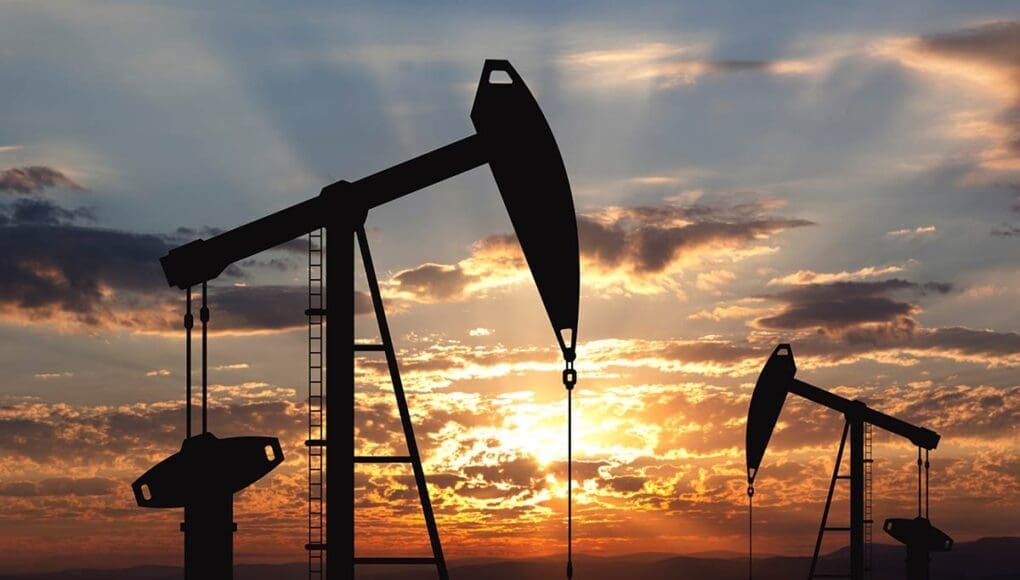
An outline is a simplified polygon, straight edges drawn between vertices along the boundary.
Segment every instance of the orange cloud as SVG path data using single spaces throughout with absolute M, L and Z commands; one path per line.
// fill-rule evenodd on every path
M 780 76 L 805 74 L 815 70 L 815 65 L 806 61 L 794 60 L 722 60 L 709 58 L 707 45 L 697 43 L 683 44 L 660 42 L 650 43 L 640 43 L 624 47 L 591 50 L 573 53 L 562 58 L 561 63 L 579 78 L 577 82 L 603 90 L 614 88 L 620 90 L 632 90 L 646 88 L 667 89 L 694 84 L 706 76 L 751 72 L 756 72 Z
M 846 271 L 835 273 L 816 272 L 811 270 L 801 270 L 785 276 L 774 278 L 768 281 L 767 285 L 787 285 L 820 284 L 882 277 L 903 272 L 906 268 L 896 265 L 890 265 L 882 267 L 864 267 L 852 272 Z
M 813 225 L 807 220 L 774 216 L 770 212 L 779 205 L 773 200 L 756 199 L 729 205 L 677 204 L 628 208 L 610 207 L 577 216 L 584 286 L 604 295 L 647 295 L 667 293 L 684 294 L 679 278 L 685 272 L 703 265 L 727 265 L 750 257 L 776 251 L 767 242 L 775 235 L 788 229 Z M 494 235 L 474 243 L 470 257 L 451 265 L 428 263 L 396 273 L 386 285 L 388 295 L 398 300 L 426 303 L 460 301 L 488 294 L 531 279 L 514 236 Z M 699 274 L 696 285 L 701 290 L 712 292 L 736 278 L 729 270 L 717 269 Z

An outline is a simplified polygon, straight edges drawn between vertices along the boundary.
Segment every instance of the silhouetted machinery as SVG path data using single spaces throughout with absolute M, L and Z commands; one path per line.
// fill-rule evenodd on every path
M 775 348 L 759 376 L 749 406 L 746 430 L 746 461 L 749 499 L 754 496 L 754 481 L 788 393 L 793 393 L 844 415 L 845 423 L 812 559 L 808 578 L 832 576 L 815 573 L 824 532 L 850 532 L 850 579 L 861 580 L 869 570 L 866 551 L 870 549 L 871 503 L 870 490 L 872 461 L 870 427 L 875 426 L 905 438 L 918 446 L 918 517 L 912 520 L 892 519 L 886 521 L 884 528 L 891 535 L 907 545 L 909 579 L 927 579 L 928 555 L 929 551 L 947 551 L 953 540 L 931 525 L 927 517 L 927 496 L 925 500 L 925 517 L 921 517 L 921 448 L 925 453 L 937 447 L 940 436 L 931 430 L 915 426 L 870 408 L 863 402 L 844 398 L 794 378 L 797 369 L 790 344 L 780 344 Z M 848 527 L 828 527 L 827 521 L 837 480 L 850 480 L 850 510 Z M 850 474 L 845 476 L 839 473 L 844 450 L 849 435 L 850 443 Z M 926 460 L 924 464 L 927 473 L 930 463 Z
M 180 526 L 185 535 L 185 560 L 186 578 L 211 579 L 231 578 L 232 572 L 233 533 L 237 528 L 233 520 L 233 495 L 261 478 L 283 461 L 283 454 L 278 439 L 270 437 L 238 437 L 219 439 L 207 432 L 184 440 L 180 451 L 157 464 L 132 484 L 138 506 L 153 508 L 185 508 L 185 522 Z
M 332 439 L 311 439 L 305 443 L 312 448 L 325 447 L 325 531 L 331 539 L 307 544 L 309 551 L 325 551 L 327 579 L 352 579 L 355 564 L 435 564 L 441 578 L 447 578 L 447 570 L 402 389 L 368 248 L 364 224 L 371 209 L 487 163 L 491 169 L 554 330 L 566 365 L 562 377 L 569 400 L 576 378 L 574 367 L 580 281 L 576 218 L 568 179 L 555 139 L 535 99 L 508 60 L 486 60 L 470 116 L 478 133 L 354 182 L 340 181 L 324 187 L 318 196 L 207 240 L 199 239 L 170 251 L 161 261 L 168 284 L 185 290 L 219 276 L 228 265 L 303 235 L 326 229 L 325 256 L 325 308 L 310 306 L 307 316 L 327 318 L 325 357 L 326 376 L 325 423 Z M 433 551 L 433 558 L 354 558 L 354 463 L 394 463 L 412 463 Z M 352 345 L 355 351 L 370 350 L 386 352 L 410 454 L 402 457 L 355 457 L 353 397 L 354 391 Z M 377 345 L 355 344 L 352 305 L 354 301 L 354 263 L 348 236 L 354 233 L 360 246 L 384 343 Z M 569 539 L 573 528 L 568 525 L 568 576 L 572 570 Z

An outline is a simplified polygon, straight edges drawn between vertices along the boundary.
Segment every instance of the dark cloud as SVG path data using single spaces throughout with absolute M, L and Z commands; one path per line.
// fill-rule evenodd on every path
M 941 294 L 947 294 L 953 291 L 953 285 L 950 283 L 940 282 L 936 282 L 927 282 L 921 285 L 920 288 L 922 295 L 926 295 L 930 293 Z
M 355 291 L 354 296 L 354 315 L 362 315 L 374 313 L 374 306 L 371 297 L 368 293 L 360 291 Z
M 953 354 L 961 358 L 968 358 L 976 360 L 986 360 L 990 363 L 1014 361 L 1020 360 L 1020 334 L 1009 332 L 999 332 L 988 330 L 977 330 L 959 327 L 941 328 L 920 328 L 914 323 L 905 323 L 895 327 L 858 329 L 847 333 L 842 337 L 846 343 L 852 346 L 867 346 L 880 349 L 903 348 L 935 354 Z
M 1004 238 L 1009 238 L 1020 237 L 1020 226 L 1003 226 L 1000 228 L 996 228 L 991 231 L 991 235 Z
M 886 405 L 899 405 L 895 415 L 916 424 L 924 425 L 948 437 L 956 437 L 1007 438 L 1014 436 L 1020 415 L 1020 387 L 1000 389 L 984 386 L 957 385 L 953 386 L 937 386 L 927 389 L 902 389 L 885 393 L 872 404 L 880 408 Z
M 272 270 L 280 272 L 284 272 L 297 269 L 297 265 L 293 262 L 285 258 L 271 258 L 263 260 L 252 258 L 240 262 L 236 264 L 242 271 L 240 276 L 245 277 L 248 275 L 243 270 L 250 269 L 261 269 Z
M 585 257 L 604 267 L 611 268 L 625 267 L 639 273 L 657 273 L 690 254 L 712 247 L 737 249 L 763 237 L 788 229 L 814 225 L 808 220 L 783 218 L 767 215 L 766 204 L 757 201 L 728 207 L 707 205 L 642 207 L 621 209 L 579 216 L 578 222 L 581 251 Z
M 95 221 L 96 217 L 92 209 L 85 207 L 80 207 L 73 210 L 69 210 L 61 207 L 48 200 L 28 198 L 20 198 L 9 204 L 0 206 L 1 225 L 56 225 L 80 220 Z
M 55 469 L 72 466 L 84 466 L 122 462 L 133 468 L 149 469 L 153 458 L 162 457 L 177 451 L 184 436 L 184 420 L 183 401 L 174 404 L 138 405 L 131 407 L 69 408 L 63 405 L 21 404 L 4 408 L 0 416 L 0 449 L 5 457 L 25 459 Z M 227 405 L 217 404 L 214 398 L 209 410 L 209 423 L 215 426 L 217 436 L 254 435 L 271 435 L 290 442 L 303 442 L 302 429 L 307 429 L 305 411 L 291 402 L 259 402 Z M 41 481 L 36 487 L 37 495 L 73 487 L 82 491 L 101 489 L 103 484 L 96 482 L 69 482 L 56 480 L 43 485 Z
M 587 355 L 587 359 L 595 362 L 614 363 L 612 362 L 655 359 L 685 363 L 695 363 L 716 365 L 722 367 L 736 367 L 749 360 L 756 360 L 763 355 L 763 351 L 747 344 L 718 340 L 675 340 L 630 340 L 611 345 L 607 348 L 592 348 Z
M 932 282 L 920 284 L 899 279 L 890 279 L 876 282 L 844 281 L 821 284 L 807 284 L 794 286 L 782 292 L 761 296 L 783 303 L 783 309 L 777 314 L 757 319 L 754 323 L 761 328 L 776 330 L 790 330 L 817 329 L 828 332 L 844 330 L 871 323 L 904 323 L 920 311 L 918 306 L 891 296 L 899 292 L 910 291 L 923 295 L 929 293 L 946 293 L 952 290 L 951 284 Z
M 726 206 L 705 204 L 648 206 L 629 208 L 611 208 L 578 216 L 578 233 L 581 256 L 596 269 L 622 271 L 627 279 L 654 276 L 675 268 L 685 260 L 715 252 L 743 249 L 762 239 L 787 229 L 812 225 L 811 221 L 778 217 L 768 214 L 771 203 L 763 199 Z M 475 243 L 470 258 L 453 265 L 427 263 L 398 273 L 390 280 L 395 289 L 423 302 L 459 301 L 468 297 L 472 286 L 487 276 L 497 276 L 527 268 L 517 241 L 513 235 L 491 235 Z M 589 279 L 594 280 L 598 273 L 590 271 Z
M 4 250 L 0 257 L 0 311 L 7 317 L 36 320 L 59 318 L 88 327 L 120 326 L 140 330 L 168 330 L 180 327 L 181 294 L 167 287 L 158 260 L 178 242 L 163 236 L 85 227 L 54 221 L 67 217 L 80 217 L 85 214 L 57 208 L 47 201 L 24 200 L 34 209 L 25 211 L 33 218 L 20 217 L 18 222 L 0 226 L 0 245 Z M 249 331 L 290 329 L 305 324 L 304 310 L 307 306 L 307 289 L 303 286 L 214 287 L 210 288 L 213 330 Z M 355 314 L 371 313 L 371 301 L 361 292 L 355 295 Z M 224 272 L 226 277 L 245 277 L 244 269 L 233 267 Z
M 66 225 L 18 225 L 0 228 L 0 245 L 4 250 L 0 257 L 0 303 L 10 309 L 25 311 L 56 309 L 89 326 L 103 325 L 103 316 L 108 313 L 109 293 L 114 292 L 150 293 L 165 286 L 157 259 L 170 249 L 165 240 L 157 236 Z
M 843 361 L 864 355 L 884 352 L 909 356 L 925 355 L 992 366 L 1001 365 L 1014 366 L 1020 364 L 1020 334 L 958 327 L 925 328 L 912 317 L 920 311 L 920 307 L 895 295 L 907 293 L 920 297 L 932 294 L 945 294 L 954 290 L 951 284 L 935 282 L 920 284 L 898 279 L 873 282 L 843 282 L 799 285 L 765 297 L 784 303 L 778 314 L 757 319 L 754 323 L 761 329 L 784 331 L 813 331 L 814 335 L 802 334 L 796 340 L 800 352 L 808 356 L 830 361 Z
M 60 188 L 78 191 L 86 191 L 86 189 L 69 178 L 59 170 L 44 166 L 31 166 L 27 167 L 13 168 L 0 172 L 0 192 L 11 192 L 25 194 L 31 194 L 38 193 L 48 188 Z
M 196 229 L 181 226 L 170 235 L 141 234 L 110 229 L 83 227 L 78 222 L 97 219 L 91 208 L 68 209 L 42 198 L 20 198 L 0 206 L 0 316 L 23 320 L 57 320 L 87 327 L 124 327 L 140 330 L 166 330 L 179 327 L 180 295 L 167 288 L 158 260 L 174 247 L 198 237 L 214 237 L 223 231 L 207 225 Z M 303 325 L 308 290 L 298 286 L 267 286 L 263 287 L 211 287 L 210 294 L 216 313 L 214 330 L 250 331 L 287 329 Z M 49 186 L 82 189 L 57 171 L 42 166 L 7 170 L 0 175 L 0 190 L 35 193 Z M 291 270 L 294 266 L 289 256 L 295 254 L 308 255 L 307 239 L 296 239 L 276 247 L 285 257 L 253 258 L 226 267 L 223 278 L 249 278 L 249 269 Z M 371 313 L 371 303 L 366 294 L 355 293 L 355 314 Z
M 490 465 L 469 465 L 464 468 L 464 474 L 469 478 L 478 478 L 483 480 L 489 485 L 502 483 L 518 487 L 533 487 L 535 481 L 544 477 L 544 471 L 535 460 L 528 458 L 517 458 Z
M 246 330 L 250 331 L 283 329 L 301 327 L 308 323 L 304 313 L 308 299 L 308 289 L 302 286 L 253 286 L 251 287 L 217 287 L 210 297 L 210 308 L 212 312 L 210 328 L 221 328 L 229 330 Z
M 970 28 L 925 36 L 920 39 L 921 45 L 929 51 L 947 56 L 952 56 L 994 65 L 1010 67 L 1020 67 L 1020 22 L 1012 21 L 998 21 Z
M 433 302 L 461 299 L 467 286 L 475 278 L 467 274 L 458 265 L 446 265 L 427 263 L 412 269 L 402 271 L 393 276 L 392 280 L 400 291 L 409 292 L 424 301 Z
M 218 287 L 210 291 L 211 329 L 231 331 L 269 331 L 293 329 L 307 326 L 307 318 L 304 313 L 308 303 L 308 289 L 304 286 L 263 285 L 253 286 Z M 363 292 L 354 292 L 354 314 L 361 315 L 373 312 L 370 296 Z
M 925 328 L 911 318 L 903 317 L 884 324 L 873 324 L 847 329 L 839 333 L 831 332 L 799 336 L 794 343 L 799 355 L 830 362 L 852 361 L 860 356 L 884 353 L 907 359 L 917 356 L 928 356 L 983 365 L 987 367 L 1006 366 L 1011 367 L 1020 366 L 1020 334 L 958 327 L 938 328 Z
M 35 482 L 0 482 L 0 496 L 21 497 L 31 497 L 54 496 L 58 497 L 75 496 L 95 496 L 112 494 L 119 483 L 114 480 L 100 477 L 80 478 L 59 477 L 45 479 Z
M 223 229 L 207 226 L 203 226 L 196 228 L 180 226 L 174 232 L 170 238 L 181 243 L 186 243 L 198 238 L 207 239 L 223 233 Z
M 618 492 L 629 493 L 633 493 L 641 491 L 648 478 L 636 476 L 618 476 L 611 478 L 605 482 L 606 486 Z

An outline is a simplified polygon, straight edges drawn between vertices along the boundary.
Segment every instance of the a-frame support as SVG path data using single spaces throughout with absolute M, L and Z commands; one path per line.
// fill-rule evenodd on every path
M 346 242 L 346 236 L 337 235 L 338 226 L 327 227 L 326 240 L 326 310 L 309 309 L 309 314 L 325 315 L 332 305 L 338 305 L 331 320 L 327 316 L 326 333 L 326 425 L 327 439 L 332 438 L 333 444 L 328 446 L 326 439 L 306 441 L 307 446 L 326 446 L 327 479 L 325 488 L 327 537 L 334 539 L 323 544 L 310 543 L 306 547 L 310 550 L 326 550 L 326 576 L 327 580 L 354 579 L 354 567 L 361 565 L 400 565 L 419 564 L 436 566 L 440 580 L 448 580 L 448 573 L 418 449 L 380 290 L 364 227 L 364 214 L 353 229 L 368 283 L 381 342 L 377 344 L 355 344 L 354 315 L 354 256 Z M 432 550 L 433 557 L 356 557 L 354 547 L 354 482 L 355 464 L 373 464 L 407 463 L 412 466 Z M 365 351 L 381 352 L 385 354 L 408 452 L 406 456 L 356 456 L 354 438 L 354 354 Z M 337 322 L 351 316 L 348 323 Z M 342 525 L 346 533 L 340 533 Z
M 393 342 L 389 329 L 379 285 L 371 255 L 365 230 L 363 225 L 357 228 L 356 235 L 373 305 L 381 342 L 377 344 L 354 344 L 354 351 L 382 351 L 385 355 L 408 452 L 408 456 L 355 456 L 353 462 L 357 464 L 406 463 L 411 464 L 433 555 L 432 557 L 397 557 L 355 558 L 355 564 L 423 564 L 436 566 L 440 580 L 448 580 L 448 572 L 430 499 L 424 472 L 404 391 Z
M 834 466 L 813 553 L 808 579 L 837 577 L 861 580 L 871 571 L 866 557 L 870 551 L 870 533 L 866 533 L 872 524 L 870 510 L 870 470 L 871 456 L 870 426 L 862 418 L 847 415 Z M 817 573 L 817 565 L 825 532 L 848 532 L 850 547 L 850 574 Z M 850 517 L 848 526 L 828 526 L 828 520 L 836 484 L 840 480 L 850 480 Z M 839 474 L 848 438 L 850 442 L 850 475 Z

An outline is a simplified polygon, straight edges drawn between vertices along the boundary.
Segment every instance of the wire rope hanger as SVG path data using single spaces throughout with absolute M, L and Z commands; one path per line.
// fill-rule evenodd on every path
M 573 577 L 572 546 L 573 541 L 572 526 L 572 434 L 572 393 L 577 381 L 577 373 L 573 366 L 573 360 L 568 356 L 562 376 L 564 386 L 567 392 L 568 411 L 567 416 L 567 449 L 568 453 L 567 466 L 567 478 L 568 482 L 567 491 L 568 523 L 567 546 L 567 560 L 566 575 L 568 579 Z M 572 349 L 569 354 L 574 354 Z
M 207 283 L 203 281 L 202 289 L 200 313 L 202 345 L 201 350 L 201 375 L 202 379 L 201 388 L 201 434 L 208 433 L 208 367 L 207 363 L 208 325 L 210 318 L 210 312 L 207 302 L 208 298 Z M 186 438 L 192 438 L 193 399 L 192 386 L 192 332 L 194 325 L 194 316 L 192 312 L 192 289 L 189 285 L 186 290 L 186 302 L 184 318 L 184 327 L 186 331 L 186 373 L 186 393 L 185 402 L 186 424 Z
M 753 580 L 753 497 L 755 492 L 753 482 L 749 479 L 747 490 L 748 504 L 748 579 Z

